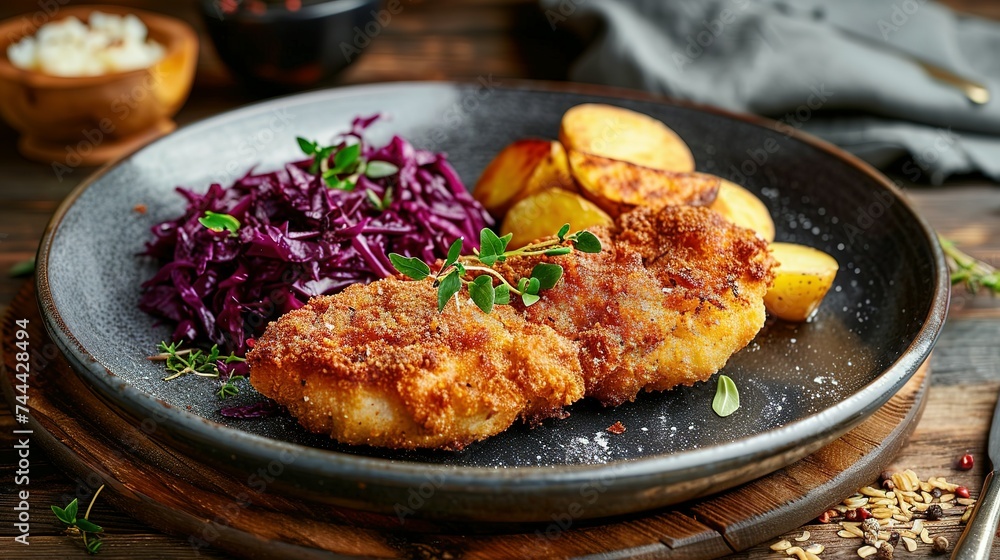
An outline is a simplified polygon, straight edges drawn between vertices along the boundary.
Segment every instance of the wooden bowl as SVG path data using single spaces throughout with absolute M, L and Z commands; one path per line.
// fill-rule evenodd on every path
M 198 40 L 192 28 L 182 21 L 162 15 L 124 7 L 92 5 L 61 8 L 53 17 L 41 22 L 27 16 L 0 21 L 0 115 L 22 135 L 17 146 L 26 158 L 51 164 L 57 173 L 83 165 L 97 165 L 116 159 L 173 130 L 177 125 L 171 120 L 188 96 L 197 62 Z M 73 16 L 85 22 L 94 11 L 123 15 L 130 13 L 136 15 L 148 28 L 149 37 L 163 45 L 166 52 L 163 58 L 151 67 L 132 71 L 85 77 L 58 77 L 15 67 L 6 56 L 10 44 L 35 33 L 40 25 Z

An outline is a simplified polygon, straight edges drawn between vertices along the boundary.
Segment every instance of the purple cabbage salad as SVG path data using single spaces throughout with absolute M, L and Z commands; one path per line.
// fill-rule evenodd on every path
M 445 255 L 451 242 L 463 236 L 467 252 L 476 247 L 480 230 L 494 221 L 470 195 L 444 154 L 417 149 L 399 135 L 380 148 L 364 142 L 364 130 L 380 117 L 355 118 L 351 130 L 327 147 L 300 137 L 297 142 L 309 158 L 286 164 L 283 169 L 264 173 L 250 172 L 227 187 L 215 183 L 203 194 L 179 186 L 176 190 L 188 202 L 183 216 L 154 225 L 153 237 L 142 254 L 159 260 L 160 270 L 142 285 L 140 309 L 175 326 L 173 340 L 195 346 L 215 345 L 242 357 L 268 321 L 305 304 L 313 296 L 336 293 L 353 283 L 365 283 L 397 274 L 386 254 L 393 252 L 431 262 Z

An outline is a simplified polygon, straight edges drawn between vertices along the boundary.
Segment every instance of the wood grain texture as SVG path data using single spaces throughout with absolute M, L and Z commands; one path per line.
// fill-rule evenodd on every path
M 77 480 L 84 497 L 102 484 L 107 486 L 100 500 L 160 530 L 185 538 L 192 554 L 210 547 L 242 556 L 260 558 L 320 558 L 331 552 L 348 557 L 405 558 L 424 556 L 484 559 L 582 557 L 602 552 L 613 557 L 712 558 L 749 547 L 814 516 L 876 475 L 906 442 L 923 409 L 927 383 L 926 366 L 875 415 L 836 442 L 775 473 L 716 496 L 674 508 L 620 518 L 580 522 L 567 515 L 548 524 L 487 525 L 474 527 L 403 519 L 287 499 L 267 492 L 251 482 L 217 471 L 154 440 L 155 430 L 120 416 L 91 391 L 59 355 L 51 355 L 38 361 L 30 378 L 32 444 L 42 448 L 57 467 Z M 8 403 L 12 402 L 15 365 L 15 320 L 28 318 L 31 348 L 51 348 L 36 306 L 33 286 L 29 281 L 14 300 L 3 321 L 4 391 Z M 2 520 L 11 510 L 0 512 Z

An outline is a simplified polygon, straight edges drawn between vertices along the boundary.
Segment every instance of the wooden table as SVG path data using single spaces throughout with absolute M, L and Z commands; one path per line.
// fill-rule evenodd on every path
M 572 38 L 550 29 L 531 0 L 412 0 L 353 66 L 333 82 L 339 84 L 394 80 L 465 78 L 493 75 L 499 78 L 565 79 L 567 64 L 580 49 Z M 895 461 L 896 468 L 912 468 L 923 478 L 940 474 L 977 492 L 988 463 L 985 446 L 991 416 L 1000 385 L 1000 303 L 988 297 L 955 293 L 949 319 L 933 358 L 933 385 L 924 415 L 909 445 Z M 5 272 L 14 264 L 32 258 L 49 217 L 63 197 L 90 171 L 80 168 L 60 181 L 48 166 L 25 161 L 15 153 L 15 132 L 0 124 L 0 311 L 5 309 L 24 280 L 8 277 Z M 1000 267 L 1000 188 L 983 180 L 954 181 L 944 187 L 909 186 L 906 193 L 932 225 L 976 256 Z M 64 536 L 58 523 L 34 520 L 29 548 L 12 544 L 14 474 L 16 459 L 11 432 L 15 424 L 5 405 L 0 406 L 0 557 L 11 558 L 84 557 L 77 540 Z M 188 558 L 192 551 L 184 539 L 165 535 L 143 526 L 99 501 L 92 514 L 105 528 L 109 537 L 100 557 L 108 558 Z M 253 96 L 236 87 L 219 64 L 206 39 L 192 97 L 177 119 L 182 124 L 255 100 Z M 44 456 L 32 454 L 31 497 L 36 511 L 49 505 L 69 502 L 77 484 L 48 464 Z M 857 541 L 837 538 L 835 526 L 814 524 L 806 526 L 814 540 L 829 547 L 822 558 L 856 558 Z M 193 0 L 142 0 L 127 4 L 177 14 L 198 25 Z M 0 19 L 39 9 L 35 0 L 6 0 L 0 7 Z M 951 1 L 954 6 L 993 17 L 1000 13 L 994 5 L 973 0 Z M 971 472 L 954 469 L 955 460 L 967 451 L 976 457 L 976 466 Z M 778 557 L 764 545 L 733 556 L 737 558 Z M 961 529 L 955 519 L 938 530 L 954 544 Z M 226 557 L 220 553 L 202 549 L 203 558 Z

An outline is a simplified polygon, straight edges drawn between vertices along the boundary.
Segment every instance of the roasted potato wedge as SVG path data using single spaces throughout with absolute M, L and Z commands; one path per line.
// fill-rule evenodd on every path
M 567 154 L 561 143 L 551 140 L 549 153 L 539 161 L 534 170 L 528 178 L 526 183 L 519 193 L 513 199 L 511 206 L 526 198 L 544 190 L 557 188 L 573 192 L 578 192 L 577 186 L 570 172 Z
M 568 151 L 578 151 L 666 171 L 689 172 L 695 170 L 695 162 L 690 150 L 681 138 L 663 123 L 649 116 L 623 108 L 601 104 L 582 104 L 569 109 L 562 118 L 559 138 Z
M 710 174 L 665 171 L 577 151 L 570 150 L 569 155 L 570 169 L 583 195 L 612 216 L 617 216 L 639 206 L 658 208 L 671 205 L 707 205 L 713 202 L 717 194 L 721 179 Z
M 503 149 L 491 162 L 482 173 L 473 190 L 473 196 L 494 216 L 500 217 L 512 206 L 521 200 L 537 192 L 550 188 L 562 188 L 575 191 L 576 187 L 570 174 L 565 150 L 559 142 L 539 139 L 522 139 L 514 142 Z
M 708 207 L 719 213 L 730 222 L 757 232 L 760 237 L 771 243 L 775 237 L 775 226 L 767 208 L 759 198 L 743 187 L 727 180 L 722 179 L 716 200 Z
M 773 255 L 779 264 L 773 284 L 764 297 L 765 308 L 772 314 L 787 321 L 800 322 L 808 320 L 816 311 L 835 279 L 839 266 L 833 257 L 819 250 L 802 245 L 787 243 L 772 243 L 770 247 Z
M 612 224 L 612 218 L 593 203 L 574 193 L 560 189 L 549 189 L 537 193 L 517 203 L 508 211 L 500 229 L 501 234 L 514 233 L 508 246 L 515 248 L 523 246 L 539 238 L 555 235 L 564 224 L 570 223 L 572 232 L 598 225 L 608 226 Z
M 541 162 L 552 153 L 551 141 L 538 139 L 522 139 L 514 142 L 504 148 L 490 163 L 482 173 L 473 190 L 473 197 L 480 202 L 487 211 L 498 216 L 506 212 L 513 204 L 513 200 L 527 184 Z

